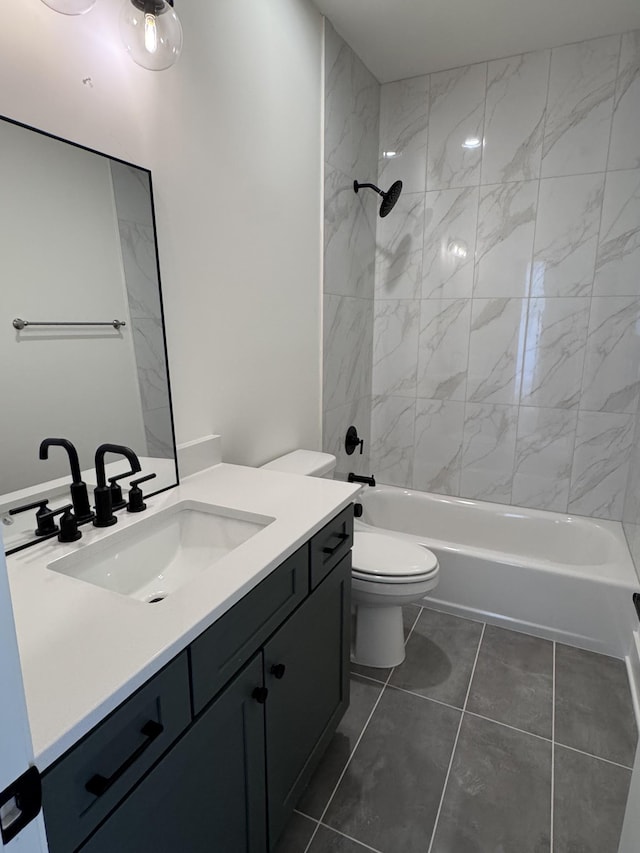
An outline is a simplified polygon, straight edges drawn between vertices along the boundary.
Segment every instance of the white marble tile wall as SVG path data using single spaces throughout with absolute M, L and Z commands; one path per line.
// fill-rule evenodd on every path
M 326 21 L 325 40 L 325 187 L 323 361 L 323 449 L 337 456 L 337 476 L 345 476 L 348 471 L 370 474 L 374 301 L 375 264 L 384 269 L 387 291 L 403 296 L 420 288 L 419 269 L 403 241 L 403 232 L 394 243 L 393 230 L 399 224 L 392 222 L 387 244 L 388 252 L 378 259 L 376 255 L 376 222 L 379 197 L 369 189 L 354 193 L 353 182 L 377 182 L 380 85 L 350 48 Z M 365 442 L 363 454 L 346 455 L 344 447 L 345 432 L 352 423 Z M 385 387 L 408 387 L 397 364 L 387 358 L 390 367 Z M 422 238 L 423 223 L 418 211 L 413 229 Z M 414 127 L 405 130 L 409 142 L 415 138 Z M 405 88 L 407 103 L 411 101 L 411 85 Z M 420 153 L 419 148 L 407 155 L 407 160 Z M 417 370 L 417 361 L 413 352 L 413 371 Z M 422 150 L 422 171 L 427 167 Z M 406 111 L 399 105 L 400 115 Z M 426 127 L 426 107 L 423 122 Z M 393 323 L 392 311 L 388 322 Z
M 640 449 L 632 469 L 636 478 L 633 496 L 624 503 L 631 458 L 640 436 L 640 34 L 631 32 L 392 83 L 382 86 L 378 169 L 382 189 L 400 177 L 406 184 L 399 204 L 385 220 L 378 220 L 373 351 L 372 468 L 383 482 L 449 494 L 614 519 L 640 526 Z
M 622 524 L 639 579 L 640 581 L 640 411 L 635 417 L 634 432 L 626 491 L 623 510 Z

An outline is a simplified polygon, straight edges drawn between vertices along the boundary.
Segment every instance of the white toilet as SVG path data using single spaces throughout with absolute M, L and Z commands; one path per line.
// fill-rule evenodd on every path
M 438 584 L 439 568 L 436 556 L 426 548 L 403 538 L 375 532 L 355 530 L 352 556 L 352 601 L 355 616 L 352 644 L 352 661 L 362 665 L 385 668 L 399 665 L 405 657 L 402 605 L 418 602 Z M 262 468 L 300 475 L 333 478 L 337 458 L 332 455 L 315 451 L 297 450 L 265 464 Z

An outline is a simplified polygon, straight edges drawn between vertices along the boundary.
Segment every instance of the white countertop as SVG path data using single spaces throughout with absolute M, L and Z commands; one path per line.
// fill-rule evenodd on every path
M 188 478 L 178 487 L 147 500 L 148 510 L 139 516 L 118 512 L 119 523 L 110 529 L 83 528 L 83 539 L 63 546 L 55 538 L 10 556 L 7 562 L 30 723 L 37 767 L 43 771 L 176 655 L 357 496 L 360 485 L 225 464 L 221 464 Z M 87 547 L 165 508 L 185 500 L 195 500 L 276 518 L 272 523 L 159 604 L 150 605 L 48 569 L 50 561 Z

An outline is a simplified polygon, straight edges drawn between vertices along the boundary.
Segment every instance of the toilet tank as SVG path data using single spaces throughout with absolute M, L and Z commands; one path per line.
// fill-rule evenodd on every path
M 332 479 L 336 465 L 336 457 L 331 454 L 309 450 L 299 449 L 275 459 L 260 467 L 267 469 L 288 473 Z

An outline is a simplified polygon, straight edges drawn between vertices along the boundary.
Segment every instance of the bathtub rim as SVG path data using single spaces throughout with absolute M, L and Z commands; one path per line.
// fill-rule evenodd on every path
M 453 554 L 464 554 L 505 564 L 552 573 L 559 573 L 574 577 L 583 577 L 626 589 L 640 589 L 640 583 L 621 522 L 544 510 L 533 509 L 451 496 L 383 484 L 379 484 L 370 491 L 378 494 L 397 493 L 421 501 L 423 494 L 430 501 L 470 506 L 481 512 L 503 514 L 510 510 L 543 520 L 575 520 L 601 530 L 613 541 L 615 561 L 583 565 L 552 561 L 543 557 L 469 545 L 462 545 L 449 541 L 375 525 L 358 518 L 355 523 L 355 530 L 379 531 L 391 536 L 407 538 L 430 549 L 438 549 Z M 370 489 L 363 489 L 359 497 L 366 509 L 366 496 Z M 603 574 L 596 574 L 599 567 L 604 569 Z

